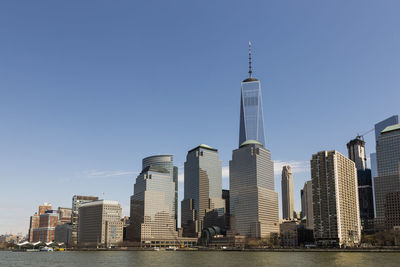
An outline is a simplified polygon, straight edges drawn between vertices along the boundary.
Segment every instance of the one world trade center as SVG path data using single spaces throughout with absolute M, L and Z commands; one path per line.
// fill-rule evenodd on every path
M 265 140 L 264 125 L 263 114 L 262 101 L 261 88 L 260 81 L 252 76 L 251 59 L 251 44 L 249 41 L 249 77 L 241 82 L 241 94 L 240 117 L 239 144 L 240 145 L 247 140 L 255 140 L 261 143 L 265 148 Z

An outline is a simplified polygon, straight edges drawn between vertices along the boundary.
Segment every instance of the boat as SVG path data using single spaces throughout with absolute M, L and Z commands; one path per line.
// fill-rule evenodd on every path
M 39 250 L 42 252 L 53 252 L 54 251 L 53 248 L 45 246 L 46 247 L 43 247 Z
M 160 251 L 160 248 L 158 247 L 154 247 L 153 250 L 156 251 Z
M 178 249 L 174 246 L 170 246 L 166 248 L 166 251 L 175 251 Z

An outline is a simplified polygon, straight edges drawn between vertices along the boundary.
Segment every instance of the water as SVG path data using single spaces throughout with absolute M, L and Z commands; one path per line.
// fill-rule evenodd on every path
M 262 266 L 305 266 L 309 267 L 316 266 L 360 266 L 364 267 L 373 266 L 385 267 L 396 266 L 400 266 L 400 253 L 370 253 L 316 252 L 212 252 L 200 251 L 196 252 L 184 251 L 127 251 L 119 252 L 115 251 L 105 252 L 18 252 L 0 251 L 0 266 L 83 266 L 87 267 L 102 266 L 179 266 L 177 267 L 216 266 L 220 267 L 227 266 L 239 266 L 243 267 Z

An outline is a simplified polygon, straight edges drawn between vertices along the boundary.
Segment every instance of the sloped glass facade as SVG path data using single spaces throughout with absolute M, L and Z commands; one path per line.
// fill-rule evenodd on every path
M 263 112 L 262 103 L 261 88 L 260 81 L 253 78 L 249 81 L 243 81 L 241 85 L 241 98 L 240 119 L 239 146 L 247 140 L 256 140 L 263 144 L 265 148 L 265 138 L 264 127 Z

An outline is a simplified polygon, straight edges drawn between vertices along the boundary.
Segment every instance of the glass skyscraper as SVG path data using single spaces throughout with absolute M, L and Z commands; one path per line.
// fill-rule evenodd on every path
M 152 240 L 176 240 L 177 234 L 175 224 L 175 215 L 174 198 L 175 184 L 171 178 L 170 171 L 165 168 L 158 166 L 151 165 L 144 168 L 136 180 L 134 187 L 134 194 L 131 198 L 131 213 L 130 217 L 131 223 L 128 233 L 130 241 L 139 241 L 143 244 Z
M 178 205 L 178 168 L 174 166 L 173 165 L 173 156 L 171 155 L 157 155 L 153 156 L 147 157 L 142 160 L 142 169 L 143 169 L 150 166 L 157 166 L 167 169 L 170 174 L 171 178 L 173 181 L 175 185 L 175 191 L 174 204 L 175 214 L 176 228 L 177 230 L 178 211 L 177 213 L 178 208 L 177 203 Z
M 258 79 L 251 77 L 252 72 L 251 67 L 251 43 L 249 43 L 249 78 L 242 81 L 241 86 L 241 97 L 240 116 L 239 145 L 248 140 L 258 140 L 265 148 L 265 139 L 264 126 L 263 113 L 262 102 L 261 87 L 260 82 Z
M 202 143 L 201 145 L 189 151 L 184 164 L 184 199 L 181 205 L 181 220 L 183 231 L 183 236 L 188 237 L 199 237 L 203 229 L 212 226 L 218 226 L 222 227 L 224 223 L 225 202 L 222 198 L 222 164 L 218 156 L 218 150 Z

